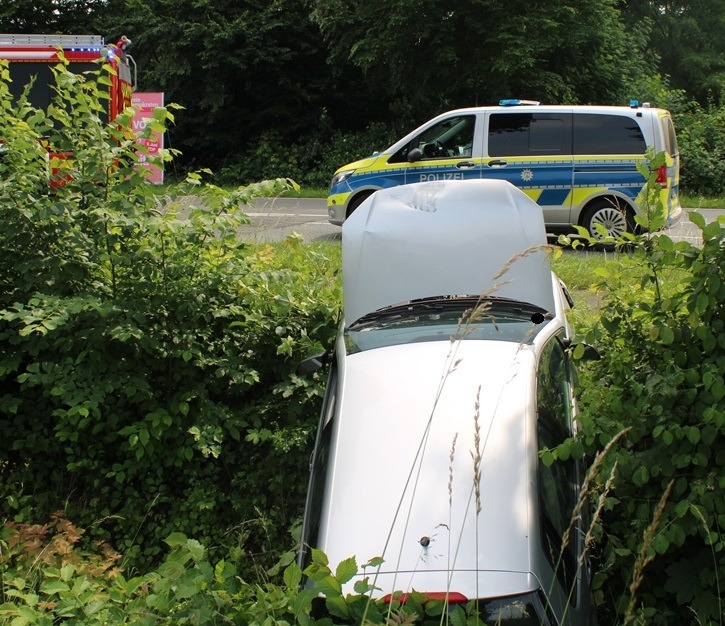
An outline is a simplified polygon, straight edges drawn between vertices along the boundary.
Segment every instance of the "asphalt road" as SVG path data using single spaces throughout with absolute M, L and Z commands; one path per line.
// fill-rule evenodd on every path
M 305 242 L 322 241 L 341 241 L 341 227 L 330 224 L 327 219 L 326 200 L 315 198 L 259 198 L 245 211 L 251 219 L 251 224 L 243 229 L 242 236 L 254 242 L 282 240 L 294 233 L 300 235 Z M 687 213 L 692 209 L 685 209 L 680 219 L 664 232 L 676 241 L 687 240 L 696 243 L 699 239 L 699 230 L 689 219 Z M 725 216 L 725 209 L 698 209 L 708 223 L 715 220 L 721 215 Z

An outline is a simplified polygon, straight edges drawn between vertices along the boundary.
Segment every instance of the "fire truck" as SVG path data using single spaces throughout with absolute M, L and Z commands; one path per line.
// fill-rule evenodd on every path
M 61 50 L 71 72 L 78 73 L 98 69 L 98 60 L 110 64 L 114 71 L 110 73 L 109 97 L 107 115 L 110 122 L 131 103 L 131 97 L 137 82 L 136 63 L 126 51 L 131 42 L 126 36 L 121 37 L 116 44 L 105 44 L 101 35 L 51 35 L 29 34 L 0 34 L 0 59 L 8 60 L 11 80 L 10 89 L 14 96 L 18 97 L 33 76 L 35 81 L 30 92 L 30 104 L 38 108 L 46 109 L 53 97 L 54 77 L 50 68 L 60 62 L 59 50 Z
M 103 119 L 107 122 L 113 121 L 125 108 L 131 106 L 131 99 L 137 83 L 136 63 L 127 51 L 131 41 L 125 36 L 121 37 L 116 44 L 105 44 L 101 35 L 0 34 L 0 58 L 8 61 L 10 78 L 10 92 L 16 99 L 33 80 L 28 96 L 30 106 L 45 110 L 54 98 L 55 79 L 51 68 L 61 62 L 61 53 L 67 64 L 67 69 L 75 74 L 99 69 L 99 62 L 110 65 L 113 71 L 109 73 L 108 102 Z M 73 157 L 71 152 L 52 150 L 45 142 L 43 138 L 39 138 L 48 151 L 49 177 L 50 187 L 65 186 L 71 178 L 59 168 L 60 161 Z M 2 155 L 2 141 L 0 137 L 0 158 Z

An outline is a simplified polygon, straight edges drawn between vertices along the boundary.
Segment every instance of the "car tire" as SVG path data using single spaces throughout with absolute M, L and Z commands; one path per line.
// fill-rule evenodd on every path
M 371 195 L 372 195 L 373 191 L 369 191 L 367 192 L 363 192 L 354 197 L 350 202 L 347 209 L 346 215 L 346 219 L 350 217 L 350 216 L 359 206 L 363 202 Z
M 634 231 L 634 222 L 631 210 L 625 203 L 613 198 L 603 198 L 592 203 L 584 212 L 581 220 L 581 224 L 595 239 L 602 239 L 601 235 L 595 230 L 594 225 L 599 224 L 603 226 L 609 234 L 616 238 L 625 233 Z

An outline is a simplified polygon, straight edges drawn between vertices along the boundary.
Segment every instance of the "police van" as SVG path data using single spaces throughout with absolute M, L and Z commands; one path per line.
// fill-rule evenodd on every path
M 645 182 L 635 165 L 645 160 L 647 148 L 666 153 L 666 163 L 657 172 L 657 182 L 662 185 L 661 198 L 669 222 L 681 213 L 679 198 L 679 154 L 674 126 L 669 111 L 632 101 L 629 107 L 541 105 L 536 101 L 502 100 L 498 106 L 458 109 L 441 114 L 410 133 L 382 152 L 342 167 L 334 173 L 327 202 L 330 223 L 341 225 L 368 196 L 379 189 L 416 182 L 494 178 L 506 180 L 518 187 L 542 207 L 548 233 L 571 232 L 573 225 L 580 225 L 595 233 L 594 224 L 600 224 L 614 237 L 634 228 L 634 216 L 638 210 L 636 199 Z

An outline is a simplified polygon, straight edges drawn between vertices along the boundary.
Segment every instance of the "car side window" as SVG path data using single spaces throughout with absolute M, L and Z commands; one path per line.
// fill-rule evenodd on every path
M 579 474 L 575 459 L 557 460 L 547 466 L 540 458 L 538 465 L 538 483 L 540 514 L 540 526 L 542 547 L 548 560 L 567 595 L 576 581 L 578 536 L 572 523 L 578 496 L 577 479 Z M 558 340 L 554 339 L 544 348 L 539 364 L 537 379 L 537 430 L 539 451 L 556 447 L 571 435 L 572 404 L 571 399 L 571 383 L 565 351 Z M 564 539 L 568 534 L 567 545 L 564 545 Z M 574 592 L 571 599 L 577 598 Z
M 311 459 L 310 466 L 311 471 L 307 499 L 304 516 L 298 563 L 303 570 L 309 564 L 311 556 L 309 549 L 316 546 L 320 527 L 327 477 L 332 433 L 335 422 L 334 418 L 337 401 L 337 385 L 338 379 L 336 362 L 334 358 L 327 383 L 327 389 L 322 409 L 314 448 Z

